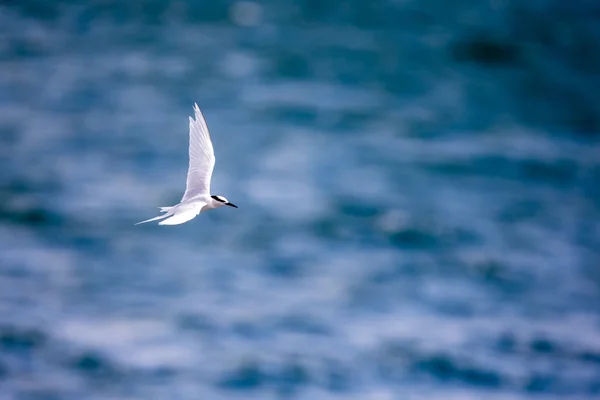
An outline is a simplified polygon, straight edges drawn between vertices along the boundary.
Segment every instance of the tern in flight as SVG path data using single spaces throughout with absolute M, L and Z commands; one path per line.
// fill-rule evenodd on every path
M 138 223 L 135 225 L 162 219 L 159 225 L 175 225 L 184 223 L 194 218 L 201 212 L 224 206 L 230 206 L 236 208 L 238 207 L 231 203 L 223 196 L 210 194 L 210 184 L 215 162 L 215 156 L 208 128 L 204 118 L 197 104 L 194 104 L 195 119 L 189 118 L 189 133 L 190 137 L 189 150 L 189 165 L 185 192 L 179 204 L 169 207 L 159 207 L 160 211 L 166 213 Z

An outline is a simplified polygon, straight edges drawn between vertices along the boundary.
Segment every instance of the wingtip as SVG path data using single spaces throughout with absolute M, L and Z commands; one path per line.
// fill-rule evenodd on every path
M 194 121 L 199 119 L 198 116 L 198 115 L 202 115 L 200 110 L 196 102 L 194 102 L 194 108 L 193 106 L 194 112 L 194 118 L 190 117 L 189 116 L 190 122 L 194 122 Z

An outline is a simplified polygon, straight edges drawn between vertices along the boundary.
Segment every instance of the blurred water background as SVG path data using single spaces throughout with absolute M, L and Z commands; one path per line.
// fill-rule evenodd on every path
M 600 399 L 600 2 L 581 0 L 311 0 L 219 1 L 1 0 L 0 17 L 0 399 L 366 399 Z M 184 190 L 187 165 L 187 120 L 196 101 L 210 125 L 217 156 L 212 193 L 226 196 L 240 209 L 219 209 L 175 228 L 132 224 L 157 214 L 156 207 L 177 204 Z

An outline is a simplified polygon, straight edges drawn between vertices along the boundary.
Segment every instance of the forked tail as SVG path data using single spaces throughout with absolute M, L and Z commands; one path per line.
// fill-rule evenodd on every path
M 168 212 L 174 207 L 159 207 L 160 211 L 162 212 L 166 212 L 166 214 L 161 215 L 147 220 L 136 223 L 135 225 L 141 224 L 153 221 L 158 220 L 171 216 L 172 215 Z
M 162 219 L 167 217 L 171 215 L 169 214 L 165 214 L 147 220 L 136 223 L 135 225 L 141 224 L 153 221 Z

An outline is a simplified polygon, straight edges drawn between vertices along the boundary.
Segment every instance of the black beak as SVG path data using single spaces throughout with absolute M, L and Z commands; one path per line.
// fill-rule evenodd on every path
M 228 203 L 225 204 L 227 205 L 235 208 L 239 208 L 237 206 L 233 204 L 228 202 Z

